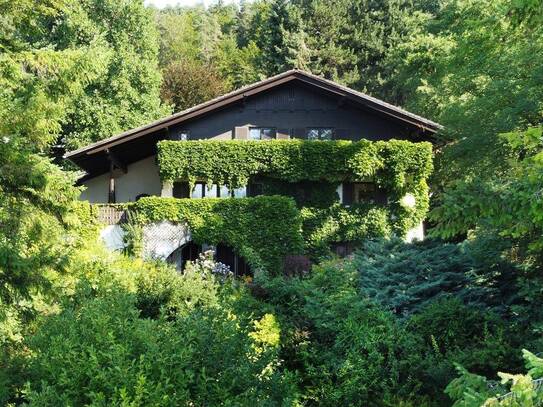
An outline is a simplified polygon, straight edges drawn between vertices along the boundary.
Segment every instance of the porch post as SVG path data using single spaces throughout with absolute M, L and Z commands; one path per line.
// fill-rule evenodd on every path
M 173 183 L 168 181 L 164 181 L 162 184 L 161 195 L 161 197 L 173 197 Z
M 114 167 L 114 163 L 110 162 L 109 181 L 108 203 L 115 203 L 116 201 L 115 192 L 115 188 Z

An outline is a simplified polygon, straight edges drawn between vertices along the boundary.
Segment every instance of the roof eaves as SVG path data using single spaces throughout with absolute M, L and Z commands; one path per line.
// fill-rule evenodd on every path
M 292 76 L 294 72 L 298 72 L 298 70 L 290 70 L 282 73 L 245 86 L 202 103 L 147 124 L 101 140 L 75 150 L 70 151 L 64 154 L 64 157 L 69 159 L 83 154 L 83 153 L 98 149 L 102 146 L 104 146 L 116 141 L 121 140 L 127 137 L 150 129 L 157 130 L 156 127 L 161 127 L 162 124 L 165 127 L 172 122 L 189 114 L 203 109 L 229 99 L 236 96 L 241 95 L 251 90 L 287 77 Z
M 266 85 L 270 86 L 275 82 L 288 78 L 292 79 L 297 78 L 303 80 L 305 77 L 322 83 L 368 102 L 386 109 L 383 111 L 386 115 L 393 111 L 401 116 L 392 115 L 400 119 L 409 118 L 415 122 L 408 121 L 413 124 L 434 132 L 444 128 L 440 124 L 368 95 L 302 70 L 293 69 L 248 85 L 220 96 L 184 110 L 142 126 L 138 127 L 66 153 L 63 158 L 71 159 L 86 153 L 89 154 L 102 150 L 112 143 L 119 143 L 133 135 L 143 135 L 169 126 L 183 120 L 184 117 L 198 112 L 203 111 L 207 108 L 246 94 L 253 90 L 258 89 Z M 370 107 L 375 109 L 375 105 Z

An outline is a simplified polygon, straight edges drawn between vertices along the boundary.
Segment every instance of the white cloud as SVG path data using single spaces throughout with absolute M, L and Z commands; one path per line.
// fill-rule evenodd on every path
M 152 5 L 158 8 L 163 8 L 167 6 L 174 6 L 178 5 L 185 6 L 192 6 L 198 4 L 202 4 L 207 5 L 209 1 L 201 0 L 145 0 L 145 4 L 148 5 Z

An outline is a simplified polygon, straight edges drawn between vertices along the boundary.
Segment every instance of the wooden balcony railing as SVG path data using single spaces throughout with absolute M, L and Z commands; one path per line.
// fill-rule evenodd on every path
M 126 209 L 118 206 L 108 205 L 96 205 L 98 221 L 103 224 L 109 225 L 113 225 L 126 222 L 127 215 L 126 214 Z

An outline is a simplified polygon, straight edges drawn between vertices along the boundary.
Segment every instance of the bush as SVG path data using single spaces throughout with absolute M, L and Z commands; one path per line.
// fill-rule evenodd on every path
M 543 401 L 543 393 L 534 380 L 540 379 L 543 375 L 543 360 L 527 350 L 522 350 L 528 372 L 526 375 L 519 374 L 497 373 L 501 380 L 500 384 L 475 374 L 469 372 L 461 366 L 457 364 L 457 369 L 460 376 L 452 381 L 446 388 L 446 393 L 455 401 L 454 407 L 478 407 L 482 405 L 489 407 L 497 407 L 501 406 L 516 407 L 531 407 L 540 405 Z M 504 386 L 511 382 L 510 391 Z
M 527 339 L 522 333 L 515 332 L 499 316 L 478 307 L 464 305 L 458 298 L 450 297 L 441 299 L 429 304 L 418 314 L 411 317 L 407 322 L 407 331 L 423 341 L 423 346 L 421 350 L 425 356 L 418 368 L 418 376 L 423 384 L 423 391 L 427 394 L 431 394 L 436 399 L 444 398 L 442 392 L 445 387 L 455 376 L 455 364 L 460 364 L 479 374 L 490 375 L 498 369 L 505 367 L 511 370 L 517 369 L 522 365 L 519 356 L 519 343 Z
M 314 267 L 311 275 L 301 278 L 267 278 L 260 276 L 256 280 L 259 301 L 242 298 L 237 305 L 238 309 L 250 309 L 257 313 L 273 312 L 277 317 L 283 329 L 281 358 L 285 360 L 285 367 L 299 375 L 299 384 L 305 405 L 312 406 L 363 405 L 395 405 L 393 401 L 403 397 L 405 401 L 420 401 L 415 395 L 420 383 L 412 379 L 411 366 L 417 366 L 419 351 L 417 340 L 406 332 L 395 320 L 392 314 L 379 309 L 359 295 L 356 270 L 347 263 L 339 262 Z
M 193 240 L 199 244 L 224 244 L 231 247 L 249 263 L 253 270 L 263 269 L 280 274 L 284 256 L 290 254 L 301 254 L 303 250 L 303 241 L 301 233 L 301 218 L 293 200 L 287 197 L 275 196 L 260 196 L 253 198 L 227 199 L 185 199 L 146 197 L 139 200 L 130 207 L 134 212 L 133 221 L 139 225 L 165 220 L 173 222 L 188 223 Z
M 84 299 L 76 306 L 69 306 L 56 316 L 46 318 L 38 331 L 27 343 L 31 354 L 27 370 L 28 386 L 25 392 L 29 404 L 50 405 L 180 405 L 291 405 L 296 397 L 290 374 L 280 371 L 277 350 L 279 329 L 272 316 L 246 324 L 241 324 L 230 310 L 217 307 L 195 308 L 189 312 L 176 314 L 174 318 L 160 317 L 156 319 L 143 318 L 138 308 L 138 296 L 121 290 L 110 290 L 102 296 Z
M 481 303 L 490 291 L 476 284 L 475 263 L 463 245 L 450 244 L 434 241 L 426 241 L 407 244 L 398 239 L 386 241 L 382 240 L 365 242 L 360 250 L 355 254 L 354 263 L 359 272 L 360 287 L 361 293 L 386 308 L 401 316 L 406 316 L 419 311 L 426 305 L 441 297 L 453 294 L 467 303 Z

